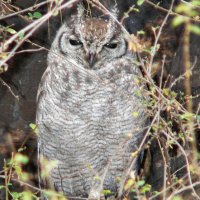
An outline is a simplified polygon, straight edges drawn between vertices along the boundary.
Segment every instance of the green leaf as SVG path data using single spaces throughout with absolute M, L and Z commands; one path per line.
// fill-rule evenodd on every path
M 140 186 L 144 185 L 145 183 L 145 181 L 143 180 L 139 180 L 141 181 L 137 181 L 137 185 Z
M 59 10 L 57 9 L 56 9 L 53 15 L 53 16 L 57 16 L 59 14 Z
M 141 30 L 136 33 L 140 34 L 145 34 L 145 31 Z
M 147 49 L 143 49 L 143 51 L 151 54 L 151 51 Z
M 172 200 L 183 200 L 181 196 L 177 195 L 173 197 Z
M 136 117 L 140 114 L 136 111 L 131 112 L 134 114 L 132 115 Z
M 22 150 L 26 149 L 26 147 L 22 148 L 20 148 L 19 147 L 18 152 L 24 151 Z
M 0 189 L 2 189 L 6 187 L 4 185 L 0 185 Z
M 183 119 L 190 119 L 190 117 L 194 116 L 194 114 L 189 112 L 187 112 L 183 114 L 179 114 L 180 118 Z
M 43 15 L 39 12 L 34 12 L 33 15 L 34 18 L 39 18 Z
M 135 8 L 131 9 L 135 11 L 138 12 L 139 12 L 139 9 Z
M 140 64 L 141 63 L 136 60 L 132 60 L 133 63 L 139 66 Z
M 124 12 L 124 16 L 126 17 L 129 17 L 128 13 Z
M 163 92 L 167 97 L 169 94 L 169 93 L 168 89 L 164 88 L 163 91 Z
M 22 31 L 21 31 L 17 34 L 19 35 L 19 39 L 22 39 L 23 38 L 25 33 Z
M 196 25 L 190 25 L 189 28 L 190 31 L 197 34 L 200 34 L 200 27 Z
M 10 193 L 13 198 L 19 198 L 22 194 L 23 193 L 14 192 L 12 192 Z
M 109 194 L 114 193 L 109 190 L 102 190 L 102 193 L 105 194 Z
M 1 58 L 5 59 L 5 57 L 6 59 L 8 54 L 7 53 L 2 53 L 1 56 Z
M 102 179 L 98 176 L 96 175 L 92 178 L 99 180 L 100 180 Z
M 7 31 L 8 32 L 12 34 L 16 34 L 17 33 L 14 29 L 10 28 L 8 28 Z
M 33 17 L 32 13 L 28 12 L 28 14 L 30 17 L 31 19 Z
M 21 167 L 17 166 L 14 166 L 16 172 L 18 176 L 20 175 L 22 171 Z
M 174 17 L 173 21 L 172 22 L 172 26 L 176 27 L 177 26 L 183 23 L 188 20 L 186 17 L 178 15 L 179 16 Z
M 144 2 L 144 0 L 138 0 L 137 3 L 138 5 L 142 5 Z
M 33 123 L 30 123 L 29 126 L 33 129 L 36 134 L 40 133 L 39 132 L 37 128 L 37 125 Z
M 134 183 L 135 181 L 132 179 L 128 179 L 128 181 L 127 181 L 125 186 L 124 187 L 125 191 L 126 190 L 131 187 Z
M 152 185 L 146 184 L 141 188 L 141 192 L 145 193 L 146 191 L 150 191 L 151 190 L 151 186 Z
M 177 7 L 176 5 L 175 12 L 181 13 L 185 13 L 187 15 L 192 11 L 192 7 L 191 6 L 190 7 L 188 3 L 187 5 L 184 3 L 180 3 Z
M 25 172 L 21 173 L 21 179 L 24 181 L 28 181 L 30 178 L 29 173 Z
M 17 153 L 14 158 L 14 162 L 19 163 L 23 163 L 24 164 L 28 163 L 29 159 L 28 156 L 23 155 L 19 153 Z
M 31 191 L 23 191 L 22 194 L 22 198 L 20 199 L 25 200 L 32 200 L 33 198 L 32 199 L 33 195 Z
M 44 194 L 50 196 L 51 197 L 56 196 L 60 196 L 62 195 L 58 194 L 59 193 L 53 190 L 43 190 Z
M 198 0 L 192 0 L 193 5 L 200 6 L 200 1 Z

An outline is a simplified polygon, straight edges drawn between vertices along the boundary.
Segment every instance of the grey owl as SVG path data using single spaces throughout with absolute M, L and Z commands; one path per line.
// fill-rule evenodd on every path
M 138 155 L 133 159 L 132 153 L 136 150 L 144 135 L 148 120 L 146 110 L 143 105 L 145 84 L 143 80 L 139 67 L 134 64 L 132 60 L 136 59 L 136 55 L 127 48 L 127 42 L 122 31 L 112 18 L 109 19 L 85 16 L 82 6 L 78 6 L 78 13 L 65 22 L 58 31 L 54 40 L 47 59 L 48 66 L 41 80 L 38 91 L 37 100 L 37 110 L 36 121 L 39 130 L 38 141 L 39 160 L 41 164 L 41 168 L 44 168 L 43 159 L 52 160 L 57 160 L 57 165 L 54 166 L 47 177 L 42 177 L 45 187 L 50 187 L 63 192 L 68 198 L 73 197 L 81 198 L 85 197 L 91 199 L 100 199 L 102 190 L 106 190 L 112 193 L 116 193 L 119 189 L 123 181 L 127 179 L 130 171 L 138 172 L 140 161 L 140 156 Z

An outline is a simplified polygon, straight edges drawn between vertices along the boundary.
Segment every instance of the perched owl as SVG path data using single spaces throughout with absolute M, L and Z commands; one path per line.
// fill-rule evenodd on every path
M 48 56 L 48 66 L 41 80 L 38 91 L 37 100 L 37 112 L 36 121 L 38 125 L 39 132 L 38 139 L 39 162 L 41 163 L 41 170 L 46 167 L 44 159 L 48 161 L 56 160 L 57 164 L 51 170 L 48 175 L 41 175 L 43 184 L 47 187 L 53 188 L 64 193 L 69 198 L 80 198 L 99 199 L 103 190 L 115 195 L 121 186 L 123 180 L 127 179 L 131 170 L 137 173 L 140 163 L 140 155 L 132 156 L 144 135 L 148 120 L 146 109 L 144 105 L 145 93 L 144 94 L 145 87 L 140 70 L 132 61 L 137 58 L 134 53 L 128 50 L 127 42 L 122 31 L 112 18 L 108 19 L 102 18 L 89 17 L 85 16 L 83 7 L 79 4 L 77 13 L 65 22 L 58 31 Z

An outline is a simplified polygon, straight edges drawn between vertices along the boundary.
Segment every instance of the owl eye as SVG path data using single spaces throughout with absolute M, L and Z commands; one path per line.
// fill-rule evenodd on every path
M 79 40 L 69 39 L 70 44 L 74 46 L 82 45 L 83 43 Z
M 117 43 L 106 43 L 104 46 L 111 49 L 115 49 L 117 47 Z

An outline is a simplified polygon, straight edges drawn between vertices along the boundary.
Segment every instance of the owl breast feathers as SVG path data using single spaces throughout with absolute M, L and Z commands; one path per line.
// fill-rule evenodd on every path
M 71 22 L 65 22 L 59 30 L 52 45 L 51 50 L 48 56 L 48 66 L 43 76 L 38 90 L 37 101 L 37 115 L 36 120 L 39 131 L 38 140 L 39 158 L 41 170 L 45 170 L 45 162 L 55 160 L 57 164 L 52 169 L 46 177 L 41 172 L 41 180 L 46 187 L 52 187 L 59 191 L 63 191 L 69 198 L 73 196 L 80 197 L 88 197 L 94 199 L 101 194 L 103 189 L 109 190 L 114 193 L 120 188 L 120 179 L 125 180 L 128 176 L 130 170 L 137 172 L 139 168 L 140 156 L 138 155 L 133 159 L 131 153 L 135 151 L 144 135 L 148 120 L 144 104 L 145 96 L 144 91 L 145 87 L 140 70 L 133 62 L 135 55 L 127 49 L 127 45 L 122 32 L 112 19 L 108 20 L 97 18 L 86 18 L 80 7 L 78 11 L 77 17 L 73 16 Z

